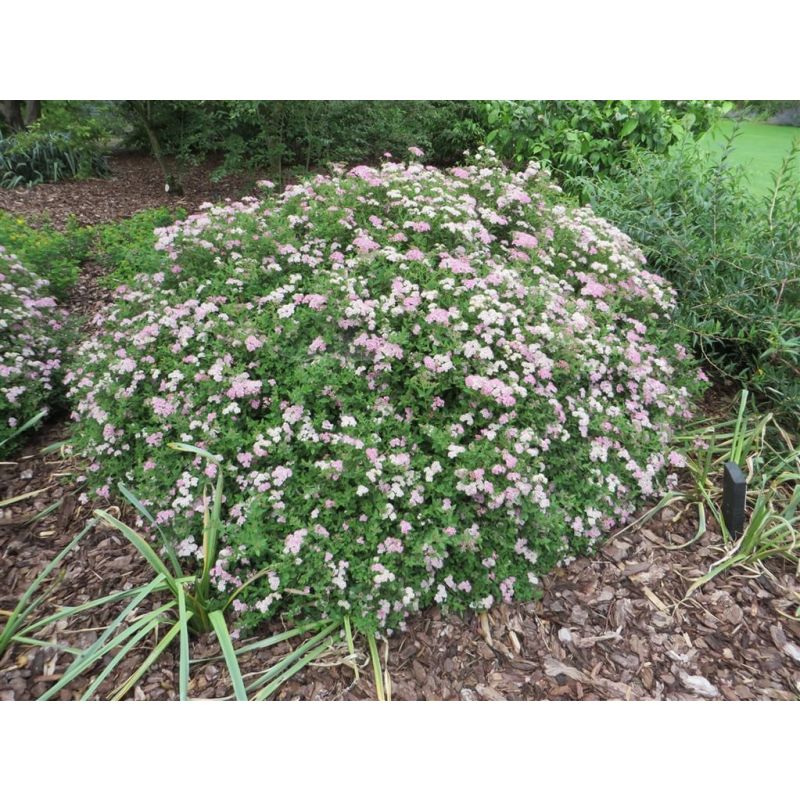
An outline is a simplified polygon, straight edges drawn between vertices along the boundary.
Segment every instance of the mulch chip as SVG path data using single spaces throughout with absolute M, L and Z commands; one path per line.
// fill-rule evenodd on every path
M 255 180 L 252 176 L 234 175 L 215 182 L 209 178 L 217 164 L 212 162 L 189 167 L 185 178 L 183 196 L 164 192 L 164 179 L 160 169 L 153 159 L 144 155 L 131 154 L 111 156 L 109 162 L 111 172 L 110 177 L 42 184 L 28 188 L 0 189 L 0 209 L 25 218 L 32 223 L 47 217 L 56 227 L 62 227 L 70 216 L 75 216 L 82 225 L 93 225 L 128 217 L 143 209 L 163 206 L 195 210 L 202 202 L 215 202 L 229 198 L 237 198 L 251 191 Z

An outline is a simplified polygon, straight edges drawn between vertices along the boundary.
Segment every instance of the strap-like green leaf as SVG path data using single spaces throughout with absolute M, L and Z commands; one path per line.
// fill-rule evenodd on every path
M 230 674 L 235 696 L 238 701 L 247 701 L 247 695 L 230 635 L 222 611 L 216 610 L 208 615 L 216 634 Z
M 161 559 L 143 537 L 121 521 L 102 510 L 95 510 L 95 515 L 114 527 L 122 533 L 149 563 L 157 573 L 163 577 L 167 585 L 177 598 L 178 588 L 175 579 Z

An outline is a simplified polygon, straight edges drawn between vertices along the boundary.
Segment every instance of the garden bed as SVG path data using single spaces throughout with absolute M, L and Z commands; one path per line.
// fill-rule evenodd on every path
M 728 571 L 683 601 L 688 586 L 720 556 L 721 537 L 713 523 L 702 541 L 683 550 L 666 549 L 687 542 L 695 533 L 697 521 L 686 515 L 676 525 L 674 509 L 666 509 L 642 527 L 611 537 L 595 558 L 582 558 L 544 578 L 542 601 L 496 607 L 488 613 L 490 641 L 475 614 L 443 614 L 436 608 L 410 619 L 407 631 L 388 640 L 388 667 L 394 699 L 463 700 L 572 699 L 795 699 L 800 681 L 800 653 L 792 642 L 800 639 L 800 620 L 792 617 L 800 596 L 800 586 L 790 567 L 774 562 L 757 576 Z M 39 433 L 12 463 L 0 467 L 4 496 L 45 490 L 1 512 L 0 525 L 4 541 L 0 555 L 0 607 L 9 609 L 38 572 L 82 529 L 93 509 L 77 504 L 68 484 L 72 465 L 56 452 L 42 456 L 41 448 L 65 438 L 65 423 L 56 423 Z M 147 581 L 153 572 L 137 552 L 114 531 L 100 528 L 94 531 L 66 560 L 64 576 L 46 603 L 49 611 Z M 279 699 L 364 699 L 376 697 L 371 671 L 362 668 L 357 685 L 343 645 L 318 664 L 301 671 L 278 691 Z M 14 647 L 0 670 L 0 700 L 36 699 L 60 676 L 70 657 L 48 649 Z M 177 656 L 168 651 L 129 697 L 139 699 L 177 699 Z M 220 661 L 194 665 L 189 697 L 206 698 L 230 696 L 230 678 Z M 51 631 L 55 641 L 86 647 L 119 610 L 112 607 L 93 617 L 82 632 Z M 289 649 L 278 647 L 242 660 L 242 674 L 263 670 Z M 100 689 L 101 698 L 136 668 L 149 649 L 146 643 Z M 219 651 L 212 635 L 196 642 L 193 658 L 213 657 Z M 96 675 L 91 672 L 61 693 L 61 699 L 77 698 Z M 60 510 L 29 525 L 24 521 L 61 498 Z M 712 401 L 719 411 L 726 410 L 723 397 Z M 276 621 L 262 633 L 281 629 Z
M 800 687 L 800 621 L 793 615 L 800 598 L 800 585 L 790 566 L 774 561 L 756 577 L 738 571 L 725 572 L 684 600 L 687 588 L 721 556 L 722 539 L 712 520 L 704 539 L 684 549 L 668 549 L 689 542 L 696 532 L 696 521 L 687 513 L 676 522 L 676 509 L 670 507 L 640 527 L 612 536 L 595 557 L 578 559 L 542 579 L 543 597 L 537 602 L 497 605 L 487 613 L 488 627 L 474 614 L 448 615 L 435 608 L 409 618 L 407 630 L 389 639 L 385 660 L 393 699 L 794 699 Z M 54 418 L 10 461 L 0 466 L 1 500 L 31 492 L 28 498 L 0 510 L 0 608 L 9 610 L 36 575 L 83 527 L 97 506 L 78 504 L 70 476 L 80 474 L 76 465 L 51 447 L 45 455 L 42 448 L 66 439 L 66 422 Z M 34 218 L 46 210 L 57 223 L 73 213 L 88 224 L 111 219 L 165 203 L 157 168 L 147 159 L 119 159 L 112 162 L 115 178 L 0 192 L 0 206 Z M 132 546 L 110 528 L 96 527 L 67 558 L 43 609 L 51 611 L 150 580 L 152 570 Z M 275 696 L 281 699 L 362 699 L 375 697 L 376 690 L 364 654 L 357 654 L 361 668 L 358 682 L 343 644 L 284 684 Z M 59 678 L 70 657 L 53 649 L 16 646 L 0 666 L 0 700 L 29 699 L 40 696 Z M 168 650 L 129 696 L 138 699 L 173 699 L 178 697 L 178 654 Z M 221 661 L 203 661 L 193 666 L 188 694 L 190 698 L 230 696 L 231 680 Z M 99 266 L 84 264 L 82 285 L 71 297 L 70 308 L 86 318 L 107 300 Z M 80 631 L 52 629 L 42 636 L 70 646 L 86 647 L 120 609 L 111 607 L 95 614 Z M 102 685 L 95 697 L 104 697 L 134 670 L 152 646 L 144 642 Z M 194 184 L 187 179 L 187 195 L 173 202 L 188 207 L 220 196 L 201 169 Z M 242 658 L 243 674 L 261 671 L 289 650 L 280 646 Z M 219 648 L 212 634 L 194 641 L 192 658 L 216 657 Z M 61 699 L 77 698 L 99 672 L 99 667 L 61 692 Z M 731 399 L 724 391 L 708 403 L 722 417 L 730 414 Z M 36 514 L 58 502 L 58 511 L 32 521 Z M 279 631 L 282 622 L 273 620 L 260 633 Z
M 82 225 L 94 225 L 127 217 L 143 209 L 165 206 L 194 209 L 204 202 L 215 202 L 228 197 L 237 198 L 252 188 L 255 178 L 239 175 L 212 182 L 211 174 L 218 165 L 213 160 L 188 168 L 184 181 L 184 195 L 165 194 L 163 174 L 154 159 L 145 155 L 131 154 L 109 157 L 110 177 L 40 184 L 30 188 L 0 189 L 0 209 L 23 216 L 30 222 L 46 217 L 57 227 L 63 226 L 69 217 L 74 216 Z

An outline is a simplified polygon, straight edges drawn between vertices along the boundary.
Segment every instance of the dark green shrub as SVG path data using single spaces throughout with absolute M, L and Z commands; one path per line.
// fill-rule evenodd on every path
M 81 178 L 106 175 L 108 168 L 105 157 L 94 140 L 81 134 L 80 129 L 60 132 L 43 130 L 35 127 L 6 138 L 0 138 L 0 187 L 7 188 L 33 185 L 44 182 L 52 182 L 72 178 Z
M 617 170 L 632 147 L 638 147 L 661 153 L 687 133 L 698 136 L 708 129 L 729 104 L 716 101 L 660 101 L 656 100 L 618 101 L 492 101 L 481 104 L 484 125 L 488 131 L 487 140 L 504 159 L 522 164 L 534 159 L 550 166 L 568 191 L 577 191 L 579 187 L 576 177 L 607 174 Z
M 37 128 L 43 131 L 60 132 L 68 132 L 72 137 L 82 141 L 88 140 L 96 143 L 103 149 L 110 141 L 119 140 L 125 135 L 128 125 L 119 113 L 116 101 L 98 101 L 94 100 L 80 101 L 61 100 L 55 101 L 42 102 L 42 115 L 36 124 Z
M 27 267 L 49 282 L 51 292 L 59 299 L 63 299 L 78 280 L 80 263 L 88 256 L 93 229 L 80 226 L 74 218 L 69 219 L 63 231 L 58 231 L 49 224 L 36 228 L 27 225 L 24 219 L 0 211 L 0 243 L 10 253 L 15 253 Z
M 778 410 L 797 421 L 800 410 L 800 191 L 797 181 L 790 177 L 798 151 L 796 147 L 775 176 L 773 192 L 762 200 L 749 193 L 744 173 L 730 163 L 733 136 L 719 155 L 711 155 L 688 139 L 665 155 L 637 151 L 629 160 L 628 169 L 614 178 L 586 185 L 595 211 L 614 222 L 640 244 L 653 268 L 673 283 L 679 294 L 679 323 L 690 332 L 697 348 L 720 373 L 737 379 L 770 400 Z
M 127 145 L 153 152 L 160 161 L 166 174 L 180 182 L 182 166 L 201 160 L 211 152 L 223 155 L 223 163 L 217 175 L 243 170 L 281 172 L 286 166 L 305 170 L 332 162 L 378 162 L 388 150 L 402 156 L 409 146 L 418 146 L 425 150 L 430 161 L 438 165 L 450 165 L 460 160 L 465 149 L 473 149 L 482 142 L 485 135 L 476 104 L 465 101 L 120 101 L 118 109 L 131 125 Z

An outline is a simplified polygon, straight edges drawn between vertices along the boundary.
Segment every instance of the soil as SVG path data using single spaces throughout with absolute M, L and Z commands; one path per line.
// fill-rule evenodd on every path
M 632 699 L 673 700 L 681 699 L 784 700 L 800 698 L 800 582 L 791 565 L 778 560 L 754 571 L 727 571 L 686 598 L 687 587 L 723 554 L 721 535 L 711 520 L 706 536 L 692 544 L 697 524 L 691 509 L 667 508 L 640 526 L 614 534 L 594 557 L 579 559 L 543 579 L 543 599 L 533 603 L 496 606 L 483 621 L 474 615 L 456 616 L 432 608 L 411 620 L 406 631 L 379 645 L 394 700 Z M 67 420 L 54 418 L 30 439 L 12 461 L 0 463 L 0 501 L 28 493 L 28 498 L 0 508 L 0 611 L 9 612 L 42 568 L 82 530 L 97 506 L 78 502 L 80 465 L 56 445 L 69 437 Z M 164 205 L 157 166 L 139 157 L 115 160 L 115 178 L 0 193 L 0 205 L 30 216 L 46 211 L 63 221 L 71 210 L 87 223 L 114 218 L 151 205 Z M 134 548 L 112 529 L 95 526 L 70 554 L 47 585 L 50 592 L 38 615 L 147 582 L 154 574 Z M 362 640 L 357 639 L 358 681 L 343 642 L 285 683 L 275 695 L 276 699 L 375 699 L 376 690 Z M 38 698 L 62 675 L 72 657 L 53 647 L 13 645 L 0 662 L 0 701 Z M 191 668 L 190 698 L 230 697 L 233 689 L 212 634 L 193 640 L 192 658 L 201 660 Z M 127 697 L 131 699 L 177 699 L 177 645 L 168 649 Z M 85 616 L 78 630 L 57 622 L 36 635 L 52 644 L 87 647 L 122 608 L 116 605 Z M 108 300 L 99 283 L 100 267 L 87 263 L 80 289 L 71 300 L 72 309 L 85 316 Z M 293 645 L 284 643 L 248 654 L 241 662 L 246 682 L 287 653 Z M 104 681 L 95 697 L 104 698 L 139 666 L 154 643 L 145 642 Z M 707 412 L 728 415 L 731 393 L 720 386 L 708 399 Z M 99 667 L 60 692 L 60 699 L 76 699 L 99 672 Z M 192 192 L 195 202 L 212 199 L 206 166 Z M 283 628 L 278 620 L 259 631 L 259 638 Z M 35 516 L 57 503 L 48 515 Z
M 183 182 L 184 194 L 165 193 L 163 174 L 154 159 L 141 154 L 115 155 L 109 158 L 110 177 L 42 184 L 28 188 L 0 189 L 0 209 L 23 216 L 32 224 L 46 219 L 60 229 L 72 215 L 83 225 L 93 225 L 127 217 L 143 209 L 163 206 L 195 210 L 202 202 L 216 202 L 228 199 L 236 199 L 253 190 L 256 177 L 246 175 L 232 175 L 215 182 L 210 178 L 218 164 L 213 161 L 189 167 Z

